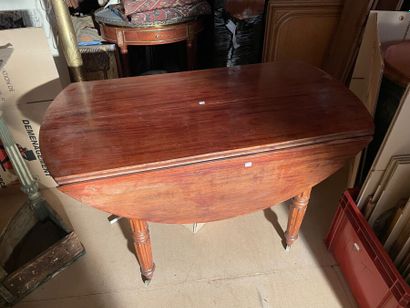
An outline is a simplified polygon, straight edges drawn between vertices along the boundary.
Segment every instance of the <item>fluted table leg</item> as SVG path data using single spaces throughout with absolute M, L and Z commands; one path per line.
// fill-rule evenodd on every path
M 142 275 L 145 281 L 149 283 L 152 278 L 154 272 L 155 266 L 152 255 L 151 243 L 150 238 L 148 225 L 146 221 L 133 218 L 134 219 L 129 219 L 132 231 L 133 231 L 133 236 L 136 253 L 140 266 Z
M 293 198 L 292 203 L 290 209 L 288 220 L 287 229 L 285 233 L 286 242 L 287 248 L 286 246 L 287 251 L 293 243 L 298 237 L 298 233 L 304 217 L 307 207 L 310 198 L 311 188 L 309 188 Z

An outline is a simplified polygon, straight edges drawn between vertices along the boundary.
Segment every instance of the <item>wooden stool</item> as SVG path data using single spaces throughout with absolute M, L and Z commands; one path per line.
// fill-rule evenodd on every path
M 202 31 L 204 27 L 202 22 L 199 19 L 177 24 L 149 27 L 123 27 L 100 23 L 101 36 L 105 40 L 117 44 L 122 54 L 122 75 L 129 76 L 128 63 L 128 45 L 146 46 L 159 45 L 172 43 L 186 41 L 187 55 L 187 66 L 190 70 L 194 68 L 196 64 L 197 34 Z

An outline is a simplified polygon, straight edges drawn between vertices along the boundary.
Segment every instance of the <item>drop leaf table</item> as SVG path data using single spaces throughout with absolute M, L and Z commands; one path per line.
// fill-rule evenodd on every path
M 340 83 L 321 70 L 300 62 L 275 62 L 234 67 L 108 80 L 72 83 L 61 92 L 47 110 L 40 132 L 42 154 L 51 174 L 57 182 L 61 191 L 89 206 L 129 219 L 133 233 L 136 253 L 144 280 L 151 280 L 155 266 L 153 261 L 147 221 L 178 224 L 207 222 L 229 218 L 263 209 L 293 197 L 285 236 L 288 247 L 296 240 L 309 199 L 311 188 L 343 166 L 347 159 L 351 158 L 368 144 L 373 134 L 372 119 L 360 101 Z

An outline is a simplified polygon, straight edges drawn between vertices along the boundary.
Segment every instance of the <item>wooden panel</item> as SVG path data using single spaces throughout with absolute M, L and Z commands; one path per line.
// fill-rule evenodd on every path
M 348 83 L 349 79 L 358 51 L 364 28 L 369 12 L 375 1 L 376 0 L 365 0 L 361 1 L 353 0 L 345 0 L 343 10 L 336 30 L 330 46 L 328 55 L 325 60 L 323 68 L 329 73 L 343 82 Z
M 323 144 L 290 149 L 196 164 L 175 168 L 146 172 L 111 178 L 61 186 L 60 190 L 83 203 L 120 216 L 135 217 L 149 221 L 169 223 L 185 223 L 213 221 L 245 214 L 256 210 L 266 208 L 285 200 L 318 183 L 343 166 L 345 160 L 353 155 L 366 145 L 370 138 L 366 137 L 347 140 L 342 142 L 331 142 Z
M 56 275 L 85 253 L 84 248 L 75 233 L 71 232 L 66 236 L 55 244 L 39 255 L 33 260 L 25 264 L 19 269 L 7 276 L 1 283 L 13 294 L 18 298 L 20 298 L 26 295 L 42 283 Z
M 380 48 L 380 42 L 378 37 L 377 20 L 377 13 L 371 13 L 369 16 L 356 62 L 349 87 L 352 92 L 359 98 L 366 107 L 370 114 L 373 116 L 375 111 L 382 77 L 384 64 Z
M 83 82 L 70 85 L 56 98 L 47 111 L 41 127 L 40 136 L 43 157 L 50 172 L 60 185 L 100 177 L 131 173 L 241 155 L 250 154 L 358 136 L 368 136 L 372 134 L 373 124 L 370 116 L 358 99 L 340 83 L 333 80 L 324 72 L 299 62 L 277 62 L 208 70 L 101 81 Z
M 263 54 L 263 61 L 266 62 L 280 60 L 301 60 L 316 66 L 321 67 L 325 58 L 326 53 L 337 25 L 341 8 L 340 1 L 327 2 L 321 1 L 270 1 L 268 5 L 264 47 Z
M 26 204 L 22 206 L 9 222 L 6 228 L 2 230 L 2 233 L 0 237 L 0 266 L 4 266 L 4 265 L 9 258 L 15 248 L 18 244 L 24 237 L 33 227 L 38 221 L 36 217 L 33 212 L 32 208 L 26 203 Z

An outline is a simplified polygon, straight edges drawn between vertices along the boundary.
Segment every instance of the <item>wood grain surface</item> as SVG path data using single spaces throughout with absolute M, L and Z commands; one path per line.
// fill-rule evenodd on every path
M 341 84 L 322 71 L 300 62 L 276 62 L 235 67 L 119 79 L 84 82 L 71 84 L 60 93 L 47 111 L 40 132 L 40 140 L 43 157 L 51 174 L 60 185 L 121 175 L 153 170 L 197 163 L 219 159 L 260 153 L 352 138 L 371 136 L 373 129 L 371 117 L 358 99 Z
M 258 210 L 267 208 L 286 200 L 317 184 L 342 167 L 347 159 L 352 157 L 370 141 L 370 137 L 360 137 L 346 140 L 280 150 L 182 166 L 175 168 L 169 168 L 71 184 L 61 186 L 60 190 L 83 203 L 101 210 L 121 216 L 131 218 L 136 217 L 147 221 L 167 223 L 186 223 L 214 221 L 246 214 Z M 293 236 L 297 234 L 297 228 L 294 228 Z

